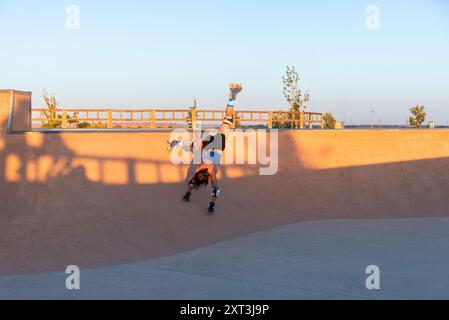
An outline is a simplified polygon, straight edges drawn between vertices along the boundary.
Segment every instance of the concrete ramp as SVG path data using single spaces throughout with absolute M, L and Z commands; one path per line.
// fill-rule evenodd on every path
M 187 300 L 271 300 L 324 299 L 328 300 L 405 299 L 449 299 L 448 269 L 449 218 L 434 218 L 429 219 L 390 219 L 324 220 L 296 223 L 265 230 L 179 254 L 152 260 L 81 271 L 81 290 L 69 292 L 64 285 L 67 275 L 63 271 L 22 276 L 0 276 L 0 299 L 164 299 Z M 366 290 L 366 266 L 377 264 L 381 271 L 381 290 Z
M 448 215 L 448 160 L 443 153 L 448 151 L 447 132 L 401 131 L 375 132 L 351 131 L 345 132 L 287 132 L 279 134 L 279 172 L 274 176 L 258 176 L 258 167 L 249 165 L 224 167 L 221 182 L 223 194 L 214 217 L 208 217 L 205 212 L 211 191 L 204 189 L 194 194 L 193 204 L 183 204 L 181 200 L 189 167 L 172 166 L 165 150 L 166 133 L 100 133 L 14 134 L 3 137 L 4 146 L 1 157 L 2 179 L 0 229 L 0 268 L 2 274 L 10 274 L 60 270 L 69 264 L 91 267 L 144 260 L 180 252 L 275 226 L 306 220 L 350 218 L 356 219 L 375 218 L 438 217 Z M 418 149 L 423 154 L 422 159 L 418 159 Z
M 280 132 L 278 137 L 279 161 L 277 175 L 259 176 L 260 165 L 232 165 L 223 167 L 220 182 L 223 193 L 217 207 L 217 214 L 211 218 L 205 214 L 210 195 L 210 189 L 203 189 L 193 195 L 193 203 L 187 205 L 181 201 L 190 167 L 173 165 L 166 150 L 168 132 L 61 132 L 48 133 L 26 132 L 8 132 L 3 129 L 0 138 L 0 275 L 11 275 L 65 270 L 66 265 L 77 264 L 81 269 L 141 261 L 182 252 L 273 227 L 307 220 L 445 217 L 449 216 L 449 132 L 424 130 L 370 131 L 298 131 Z M 1 105 L 0 128 L 6 129 L 8 107 Z

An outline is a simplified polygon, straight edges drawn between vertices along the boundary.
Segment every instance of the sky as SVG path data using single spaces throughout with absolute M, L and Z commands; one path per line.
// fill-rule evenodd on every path
M 282 92 L 282 76 L 287 66 L 295 66 L 301 77 L 300 87 L 312 95 L 307 109 L 314 112 L 331 112 L 340 120 L 350 124 L 368 124 L 373 109 L 376 124 L 406 124 L 409 108 L 418 104 L 427 106 L 428 119 L 442 125 L 449 123 L 449 2 L 445 0 L 279 0 L 275 1 L 257 0 L 183 0 L 129 0 L 125 1 L 103 0 L 40 0 L 0 0 L 0 88 L 33 91 L 33 107 L 43 106 L 42 88 L 57 95 L 62 108 L 104 108 L 109 107 L 132 108 L 187 108 L 196 97 L 201 108 L 217 109 L 225 107 L 228 82 L 241 82 L 245 88 L 237 105 L 242 110 L 289 110 Z M 67 28 L 67 20 L 74 16 L 65 9 L 74 4 L 79 10 L 79 29 Z M 369 5 L 379 9 L 379 20 L 366 10 Z M 378 29 L 371 29 L 372 21 L 378 21 Z

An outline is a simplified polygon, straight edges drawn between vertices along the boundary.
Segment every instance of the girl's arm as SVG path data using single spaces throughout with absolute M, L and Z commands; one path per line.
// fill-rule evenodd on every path
M 187 190 L 185 196 L 183 197 L 183 201 L 188 202 L 190 202 L 192 193 L 194 189 L 193 178 L 189 181 L 189 182 Z M 204 168 L 204 167 L 205 166 L 201 165 L 195 170 L 195 174 L 196 173 Z

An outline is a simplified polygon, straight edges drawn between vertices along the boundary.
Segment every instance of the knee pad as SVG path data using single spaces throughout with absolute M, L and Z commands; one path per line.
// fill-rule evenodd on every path
M 189 182 L 189 184 L 188 184 L 190 188 L 195 188 L 197 184 L 195 180 L 193 179 L 192 178 Z
M 224 123 L 229 125 L 233 125 L 234 123 L 234 118 L 232 116 L 228 117 L 230 116 L 226 116 L 223 122 Z
M 214 188 L 212 194 L 213 197 L 218 198 L 221 192 L 222 191 L 218 188 Z

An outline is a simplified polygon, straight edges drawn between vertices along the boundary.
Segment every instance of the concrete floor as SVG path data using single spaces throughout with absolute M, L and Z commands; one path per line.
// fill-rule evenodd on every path
M 182 254 L 144 262 L 98 269 L 81 271 L 81 291 L 68 291 L 65 287 L 66 273 L 58 273 L 11 277 L 0 277 L 0 299 L 449 299 L 449 218 L 439 219 L 374 220 L 341 220 L 306 222 L 280 227 L 220 243 Z M 365 270 L 368 265 L 378 265 L 381 270 L 381 290 L 370 291 L 365 288 Z

